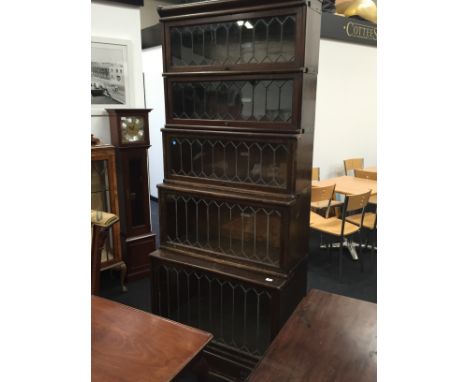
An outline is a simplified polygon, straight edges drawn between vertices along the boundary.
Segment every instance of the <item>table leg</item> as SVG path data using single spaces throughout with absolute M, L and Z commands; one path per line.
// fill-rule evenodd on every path
M 349 239 L 345 238 L 344 245 L 348 250 L 353 260 L 358 260 L 359 258 L 355 247 L 359 246 L 359 244 L 353 242 Z M 340 243 L 338 242 L 330 245 L 334 248 L 340 248 Z M 321 250 L 327 248 L 327 244 L 324 244 L 320 246 Z

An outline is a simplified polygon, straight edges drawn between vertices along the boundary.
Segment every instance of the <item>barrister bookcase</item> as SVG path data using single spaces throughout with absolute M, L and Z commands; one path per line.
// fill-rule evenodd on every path
M 199 2 L 157 9 L 163 28 L 163 47 L 166 124 L 162 130 L 164 157 L 164 183 L 158 186 L 161 237 L 159 249 L 151 253 L 152 285 L 152 309 L 155 313 L 214 333 L 214 338 L 205 351 L 212 379 L 222 381 L 243 381 L 263 355 L 270 343 L 306 292 L 310 191 L 321 9 L 321 1 L 283 0 L 220 0 Z

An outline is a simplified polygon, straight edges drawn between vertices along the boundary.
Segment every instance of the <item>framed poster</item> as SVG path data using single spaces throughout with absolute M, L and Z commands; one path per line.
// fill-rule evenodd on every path
M 121 40 L 99 37 L 92 37 L 91 46 L 91 107 L 92 115 L 97 115 L 106 114 L 105 108 L 128 108 L 133 107 L 133 88 L 132 79 L 131 42 L 126 40 Z

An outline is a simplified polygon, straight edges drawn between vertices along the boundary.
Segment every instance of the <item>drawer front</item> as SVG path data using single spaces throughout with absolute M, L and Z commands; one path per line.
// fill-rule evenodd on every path
M 279 74 L 211 77 L 207 76 L 203 77 L 180 78 L 170 77 L 166 78 L 167 111 L 166 118 L 168 124 L 212 126 L 216 128 L 235 127 L 255 129 L 288 130 L 299 130 L 299 120 L 300 98 L 302 93 L 300 75 L 296 74 Z
M 259 205 L 249 204 L 235 200 L 224 200 L 216 197 L 193 195 L 189 193 L 169 190 L 159 188 L 160 206 L 161 232 L 161 248 L 176 248 L 208 258 L 223 258 L 232 262 L 244 264 L 263 269 L 280 269 L 280 259 L 283 249 L 284 237 L 283 228 L 287 219 L 284 208 L 270 205 Z
M 277 69 L 298 68 L 303 66 L 303 10 L 301 6 L 293 8 L 252 13 L 240 13 L 224 16 L 199 18 L 188 20 L 165 23 L 166 50 L 165 59 L 166 71 L 175 72 L 231 70 L 262 69 L 270 70 Z
M 228 133 L 192 132 L 188 133 L 181 131 L 163 130 L 165 169 L 165 178 L 175 180 L 190 182 L 216 184 L 223 186 L 261 190 L 273 192 L 290 193 L 292 189 L 292 160 L 295 152 L 296 142 L 295 138 L 290 139 L 272 138 L 265 136 L 232 135 Z

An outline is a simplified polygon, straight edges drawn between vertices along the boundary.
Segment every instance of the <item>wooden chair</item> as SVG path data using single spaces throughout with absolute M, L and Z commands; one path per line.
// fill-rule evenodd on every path
M 321 210 L 326 209 L 326 216 L 328 216 L 329 211 L 335 188 L 335 184 L 325 186 L 313 186 L 311 190 L 311 202 L 310 204 L 311 210 Z
M 373 180 L 377 181 L 377 172 L 362 170 L 364 169 L 356 169 L 358 168 L 354 169 L 354 175 L 357 179 L 358 178 Z
M 331 208 L 339 207 L 343 205 L 343 202 L 333 199 L 334 195 L 335 185 L 330 185 L 328 186 L 313 186 L 311 190 L 311 202 L 310 206 L 312 211 L 316 211 L 319 212 L 326 209 L 325 214 L 326 219 L 329 217 L 330 209 Z
M 370 171 L 366 171 L 361 169 L 355 169 L 354 172 L 355 177 L 365 179 L 373 180 L 377 181 L 377 172 Z M 369 204 L 373 205 L 375 207 L 377 204 L 377 195 L 372 195 L 369 199 Z
M 92 243 L 91 246 L 91 294 L 96 295 L 99 291 L 100 283 L 101 261 L 101 254 L 110 230 L 113 224 L 117 223 L 120 219 L 115 214 L 99 211 L 91 210 Z
M 375 209 L 375 212 L 370 212 L 366 211 L 364 214 L 364 217 L 362 221 L 362 227 L 367 231 L 366 248 L 369 243 L 369 237 L 377 231 L 377 213 Z M 351 223 L 358 225 L 361 218 L 358 214 L 354 214 L 346 217 L 346 220 Z M 375 240 L 372 244 L 371 242 L 372 249 L 372 253 L 374 253 L 377 245 L 376 235 Z M 370 198 L 369 203 L 370 205 Z
M 363 265 L 361 253 L 362 242 L 360 233 L 364 218 L 364 213 L 372 190 L 367 191 L 369 192 L 355 195 L 346 195 L 345 198 L 341 218 L 334 217 L 319 221 L 318 220 L 309 225 L 313 229 L 323 234 L 329 235 L 334 238 L 339 238 L 340 243 L 339 264 L 339 276 L 340 282 L 342 277 L 342 262 L 344 241 L 351 236 L 359 233 L 360 244 L 359 249 L 359 259 L 361 266 L 361 271 L 363 271 Z M 357 224 L 347 221 L 346 216 L 354 211 L 359 218 Z
M 312 170 L 312 181 L 320 181 L 320 167 L 313 167 Z
M 348 175 L 348 172 L 352 170 L 358 169 L 362 169 L 364 166 L 364 159 L 362 158 L 352 158 L 354 159 L 350 159 L 344 160 L 344 169 L 345 175 Z

